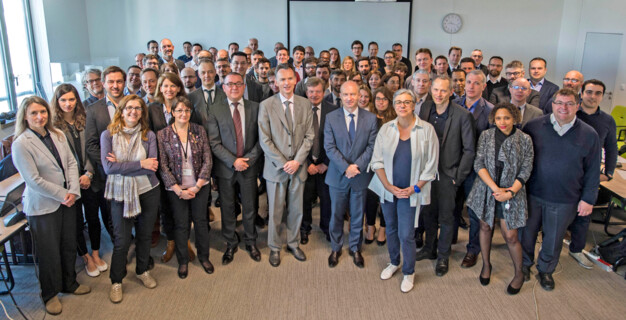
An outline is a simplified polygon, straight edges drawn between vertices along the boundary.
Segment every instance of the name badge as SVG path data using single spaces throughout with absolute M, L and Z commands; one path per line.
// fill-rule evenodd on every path
M 183 176 L 192 176 L 193 174 L 192 169 L 183 169 L 182 172 Z

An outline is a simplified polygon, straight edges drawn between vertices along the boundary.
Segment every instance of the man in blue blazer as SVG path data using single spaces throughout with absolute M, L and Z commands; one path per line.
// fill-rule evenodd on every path
M 364 268 L 364 261 L 360 251 L 361 247 L 363 220 L 363 214 L 365 207 L 367 187 L 372 177 L 372 172 L 366 171 L 371 158 L 378 129 L 376 116 L 368 111 L 358 108 L 359 92 L 358 85 L 351 80 L 342 85 L 340 93 L 343 107 L 331 112 L 327 115 L 324 130 L 324 149 L 329 160 L 329 165 L 325 181 L 329 185 L 331 201 L 331 210 L 330 233 L 332 252 L 328 260 L 330 268 L 337 266 L 343 243 L 343 226 L 344 216 L 348 208 L 351 214 L 349 240 L 349 253 L 353 258 L 355 265 L 360 268 Z
M 530 78 L 528 79 L 531 84 L 531 89 L 539 92 L 540 98 L 538 107 L 546 114 L 552 113 L 552 98 L 559 89 L 558 85 L 548 81 L 545 77 L 547 70 L 547 65 L 546 60 L 540 57 L 534 57 L 529 64 L 529 70 Z

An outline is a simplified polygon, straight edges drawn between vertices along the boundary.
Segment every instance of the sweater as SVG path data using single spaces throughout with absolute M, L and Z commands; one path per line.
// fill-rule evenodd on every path
M 605 169 L 605 173 L 612 176 L 616 167 L 618 152 L 617 148 L 616 127 L 615 120 L 608 114 L 602 111 L 598 108 L 596 112 L 592 114 L 588 114 L 581 110 L 577 111 L 577 117 L 595 129 L 599 137 L 600 147 L 604 149 Z

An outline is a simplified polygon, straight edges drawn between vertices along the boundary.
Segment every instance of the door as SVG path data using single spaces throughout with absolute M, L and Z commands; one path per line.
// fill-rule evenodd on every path
M 623 34 L 615 33 L 606 33 L 588 32 L 586 36 L 581 71 L 585 80 L 592 79 L 597 79 L 603 82 L 606 86 L 606 88 L 602 103 L 600 105 L 601 110 L 610 114 L 613 107 L 613 92 L 615 85 L 617 75 L 617 71 L 622 43 Z

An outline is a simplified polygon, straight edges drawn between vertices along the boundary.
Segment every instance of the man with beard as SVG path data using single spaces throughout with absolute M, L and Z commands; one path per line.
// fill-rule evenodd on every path
M 186 67 L 180 71 L 180 77 L 183 83 L 184 89 L 185 89 L 185 93 L 189 94 L 196 90 L 196 86 L 197 78 L 196 73 L 192 68 Z
M 324 100 L 332 104 L 334 104 L 338 107 L 342 107 L 341 103 L 342 103 L 340 95 L 340 89 L 342 85 L 346 82 L 347 78 L 345 73 L 341 69 L 336 69 L 331 72 L 330 77 L 331 93 L 326 95 L 324 98 Z
M 519 78 L 525 75 L 523 63 L 517 60 L 514 60 L 505 66 L 505 75 L 509 83 L 510 83 Z M 501 87 L 493 90 L 489 100 L 493 105 L 495 105 L 501 102 L 506 102 L 510 101 L 510 93 L 507 87 Z M 540 94 L 536 91 L 532 90 L 528 98 L 526 102 L 538 107 L 540 100 Z
M 304 65 L 305 78 L 297 84 L 295 90 L 295 94 L 301 96 L 306 97 L 306 83 L 308 79 L 315 76 L 317 64 L 317 58 L 313 57 L 311 58 L 306 58 L 303 63 Z
M 499 56 L 492 56 L 489 61 L 488 68 L 487 66 L 488 72 L 488 76 L 486 89 L 487 93 L 487 97 L 490 97 L 492 93 L 495 88 L 504 87 L 508 86 L 508 81 L 500 75 L 503 68 L 503 59 Z
M 184 67 L 184 62 L 173 57 L 174 47 L 170 39 L 165 38 L 161 40 L 161 54 L 162 52 L 164 62 L 174 62 L 178 68 L 178 70 L 182 70 Z
M 143 91 L 141 84 L 141 68 L 136 65 L 131 65 L 127 70 L 127 77 L 128 77 L 126 85 L 124 89 L 124 95 L 135 94 L 141 97 L 145 96 L 145 91 Z
M 101 70 L 93 68 L 87 70 L 83 72 L 82 81 L 83 85 L 88 91 L 90 96 L 82 102 L 84 107 L 86 107 L 99 100 L 104 98 L 105 94 L 104 89 L 101 78 Z

